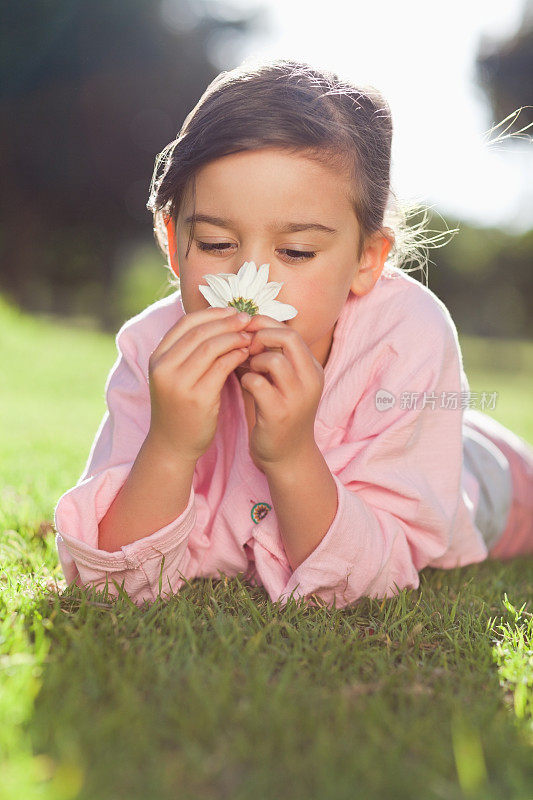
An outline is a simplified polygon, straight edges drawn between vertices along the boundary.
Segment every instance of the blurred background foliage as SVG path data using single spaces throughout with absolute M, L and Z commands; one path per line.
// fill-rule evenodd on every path
M 36 314 L 70 316 L 75 323 L 115 333 L 123 321 L 173 290 L 168 283 L 169 271 L 153 237 L 151 218 L 146 206 L 155 157 L 177 134 L 184 119 L 221 67 L 212 59 L 220 42 L 243 40 L 256 26 L 265 25 L 264 9 L 243 11 L 220 2 L 174 0 L 35 0 L 30 3 L 4 2 L 0 50 L 0 149 L 2 160 L 0 235 L 0 292 L 12 303 Z M 426 225 L 433 230 L 461 229 L 446 246 L 429 252 L 428 286 L 446 303 L 459 329 L 466 334 L 523 338 L 533 338 L 532 300 L 533 229 L 519 236 L 496 228 L 480 228 L 431 212 Z M 495 46 L 482 41 L 477 61 L 477 77 L 497 122 L 521 106 L 527 106 L 521 126 L 533 119 L 533 27 L 525 14 L 522 29 L 509 41 Z M 412 276 L 426 282 L 421 272 L 412 271 Z

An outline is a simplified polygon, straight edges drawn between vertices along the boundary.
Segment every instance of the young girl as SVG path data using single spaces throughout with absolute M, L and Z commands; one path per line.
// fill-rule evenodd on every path
M 356 87 L 306 64 L 281 59 L 220 74 L 187 117 L 179 135 L 157 158 L 148 207 L 153 212 L 156 235 L 180 288 L 126 322 L 115 337 L 119 354 L 106 383 L 107 408 L 79 482 L 59 499 L 55 511 L 58 553 L 67 581 L 104 588 L 116 595 L 121 584 L 136 604 L 177 592 L 187 578 L 241 574 L 284 604 L 290 595 L 343 607 L 364 596 L 385 597 L 419 585 L 419 571 L 428 566 L 446 568 L 533 552 L 533 447 L 488 415 L 472 408 L 456 328 L 446 307 L 429 289 L 400 269 L 414 241 L 390 188 L 392 121 L 387 101 L 373 87 Z

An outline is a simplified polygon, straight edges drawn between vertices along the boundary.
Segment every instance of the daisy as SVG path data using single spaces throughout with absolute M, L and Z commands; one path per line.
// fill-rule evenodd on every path
M 262 264 L 258 269 L 253 261 L 243 263 L 237 274 L 230 273 L 208 274 L 203 276 L 209 286 L 198 285 L 200 291 L 212 307 L 234 307 L 241 311 L 245 311 L 251 316 L 258 314 L 266 315 L 281 322 L 295 317 L 298 312 L 292 305 L 282 303 L 273 299 L 281 289 L 283 282 L 268 282 L 269 263 Z

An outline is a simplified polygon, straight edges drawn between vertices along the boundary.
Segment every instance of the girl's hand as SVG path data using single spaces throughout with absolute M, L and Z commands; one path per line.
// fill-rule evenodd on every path
M 283 323 L 263 315 L 254 315 L 244 330 L 254 333 L 250 348 L 249 371 L 242 376 L 241 385 L 254 399 L 256 422 L 250 436 L 250 453 L 256 465 L 266 470 L 269 466 L 290 461 L 309 450 L 314 443 L 314 423 L 324 384 L 324 370 L 298 332 Z
M 248 345 L 242 333 L 249 320 L 248 314 L 242 321 L 237 313 L 228 313 L 228 309 L 209 308 L 186 314 L 165 334 L 149 358 L 149 380 L 151 400 L 151 424 L 147 437 L 172 458 L 194 462 L 207 450 L 216 433 L 221 391 L 230 373 L 247 358 L 248 352 L 240 349 Z

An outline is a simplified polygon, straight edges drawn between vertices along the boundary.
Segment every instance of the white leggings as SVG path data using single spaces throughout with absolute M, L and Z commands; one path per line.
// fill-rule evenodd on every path
M 510 466 L 508 460 L 498 447 L 481 433 L 463 424 L 463 449 L 464 465 L 477 479 L 480 485 L 479 503 L 475 516 L 475 523 L 481 532 L 488 548 L 492 548 L 504 531 L 511 506 L 513 488 L 512 484 Z

